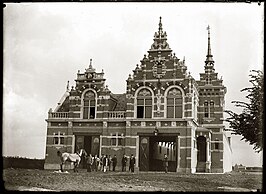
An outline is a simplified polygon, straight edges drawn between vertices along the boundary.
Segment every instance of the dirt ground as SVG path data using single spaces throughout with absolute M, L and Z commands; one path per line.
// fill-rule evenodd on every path
M 171 172 L 172 173 L 156 172 L 141 172 L 132 174 L 131 172 L 86 172 L 86 170 L 80 169 L 78 173 L 74 173 L 73 170 L 69 170 L 68 173 L 59 173 L 58 171 L 48 170 L 16 169 L 3 169 L 3 177 L 5 190 L 20 191 L 187 191 L 199 191 L 203 192 L 216 191 L 257 191 L 257 189 L 262 189 L 262 173 L 236 173 L 236 172 L 221 174 L 183 174 Z

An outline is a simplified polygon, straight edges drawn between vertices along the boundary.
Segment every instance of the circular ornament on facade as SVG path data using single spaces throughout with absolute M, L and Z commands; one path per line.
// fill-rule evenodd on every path
M 95 143 L 99 143 L 99 138 L 96 137 L 96 139 L 95 137 L 93 142 Z
M 163 77 L 166 73 L 166 66 L 164 62 L 165 61 L 163 61 L 160 59 L 159 59 L 154 62 L 153 71 L 153 76 L 159 79 Z
M 142 144 L 147 144 L 148 142 L 149 141 L 145 138 L 144 137 L 141 141 Z
M 92 73 L 88 73 L 87 76 L 88 79 L 92 79 L 94 76 L 94 74 Z

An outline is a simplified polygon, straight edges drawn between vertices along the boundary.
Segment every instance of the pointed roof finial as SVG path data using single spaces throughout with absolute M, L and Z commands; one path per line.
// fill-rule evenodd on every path
M 69 91 L 69 80 L 67 83 L 66 91 Z
M 161 21 L 162 17 L 160 15 L 159 26 L 159 31 L 158 29 L 159 35 L 161 35 L 163 31 L 162 28 L 162 22 Z
M 92 69 L 92 59 L 90 59 L 90 63 L 89 68 Z
M 211 52 L 210 37 L 210 27 L 208 24 L 207 28 L 208 32 L 208 48 L 206 58 L 207 56 L 206 60 L 206 64 L 208 62 L 214 62 L 213 57 L 212 59 L 213 54 L 212 56 Z

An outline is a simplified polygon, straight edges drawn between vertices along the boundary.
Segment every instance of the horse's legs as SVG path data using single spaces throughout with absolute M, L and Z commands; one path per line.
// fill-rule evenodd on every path
M 61 172 L 63 172 L 63 163 L 61 163 L 60 166 Z
M 78 168 L 77 170 L 79 164 L 76 162 L 74 164 L 74 172 L 78 172 Z

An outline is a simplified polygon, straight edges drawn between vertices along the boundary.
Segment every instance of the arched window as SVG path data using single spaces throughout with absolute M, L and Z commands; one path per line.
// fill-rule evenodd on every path
M 168 93 L 167 98 L 167 118 L 182 118 L 183 105 L 183 101 L 182 94 L 180 90 L 176 88 L 172 88 Z
M 150 91 L 146 89 L 143 89 L 138 92 L 137 101 L 137 118 L 152 118 L 152 95 Z
M 86 119 L 94 119 L 95 117 L 95 108 L 96 104 L 95 100 L 95 96 L 94 92 L 90 91 L 89 91 L 85 93 L 83 101 L 84 102 L 83 105 L 84 105 L 83 110 L 83 118 Z

